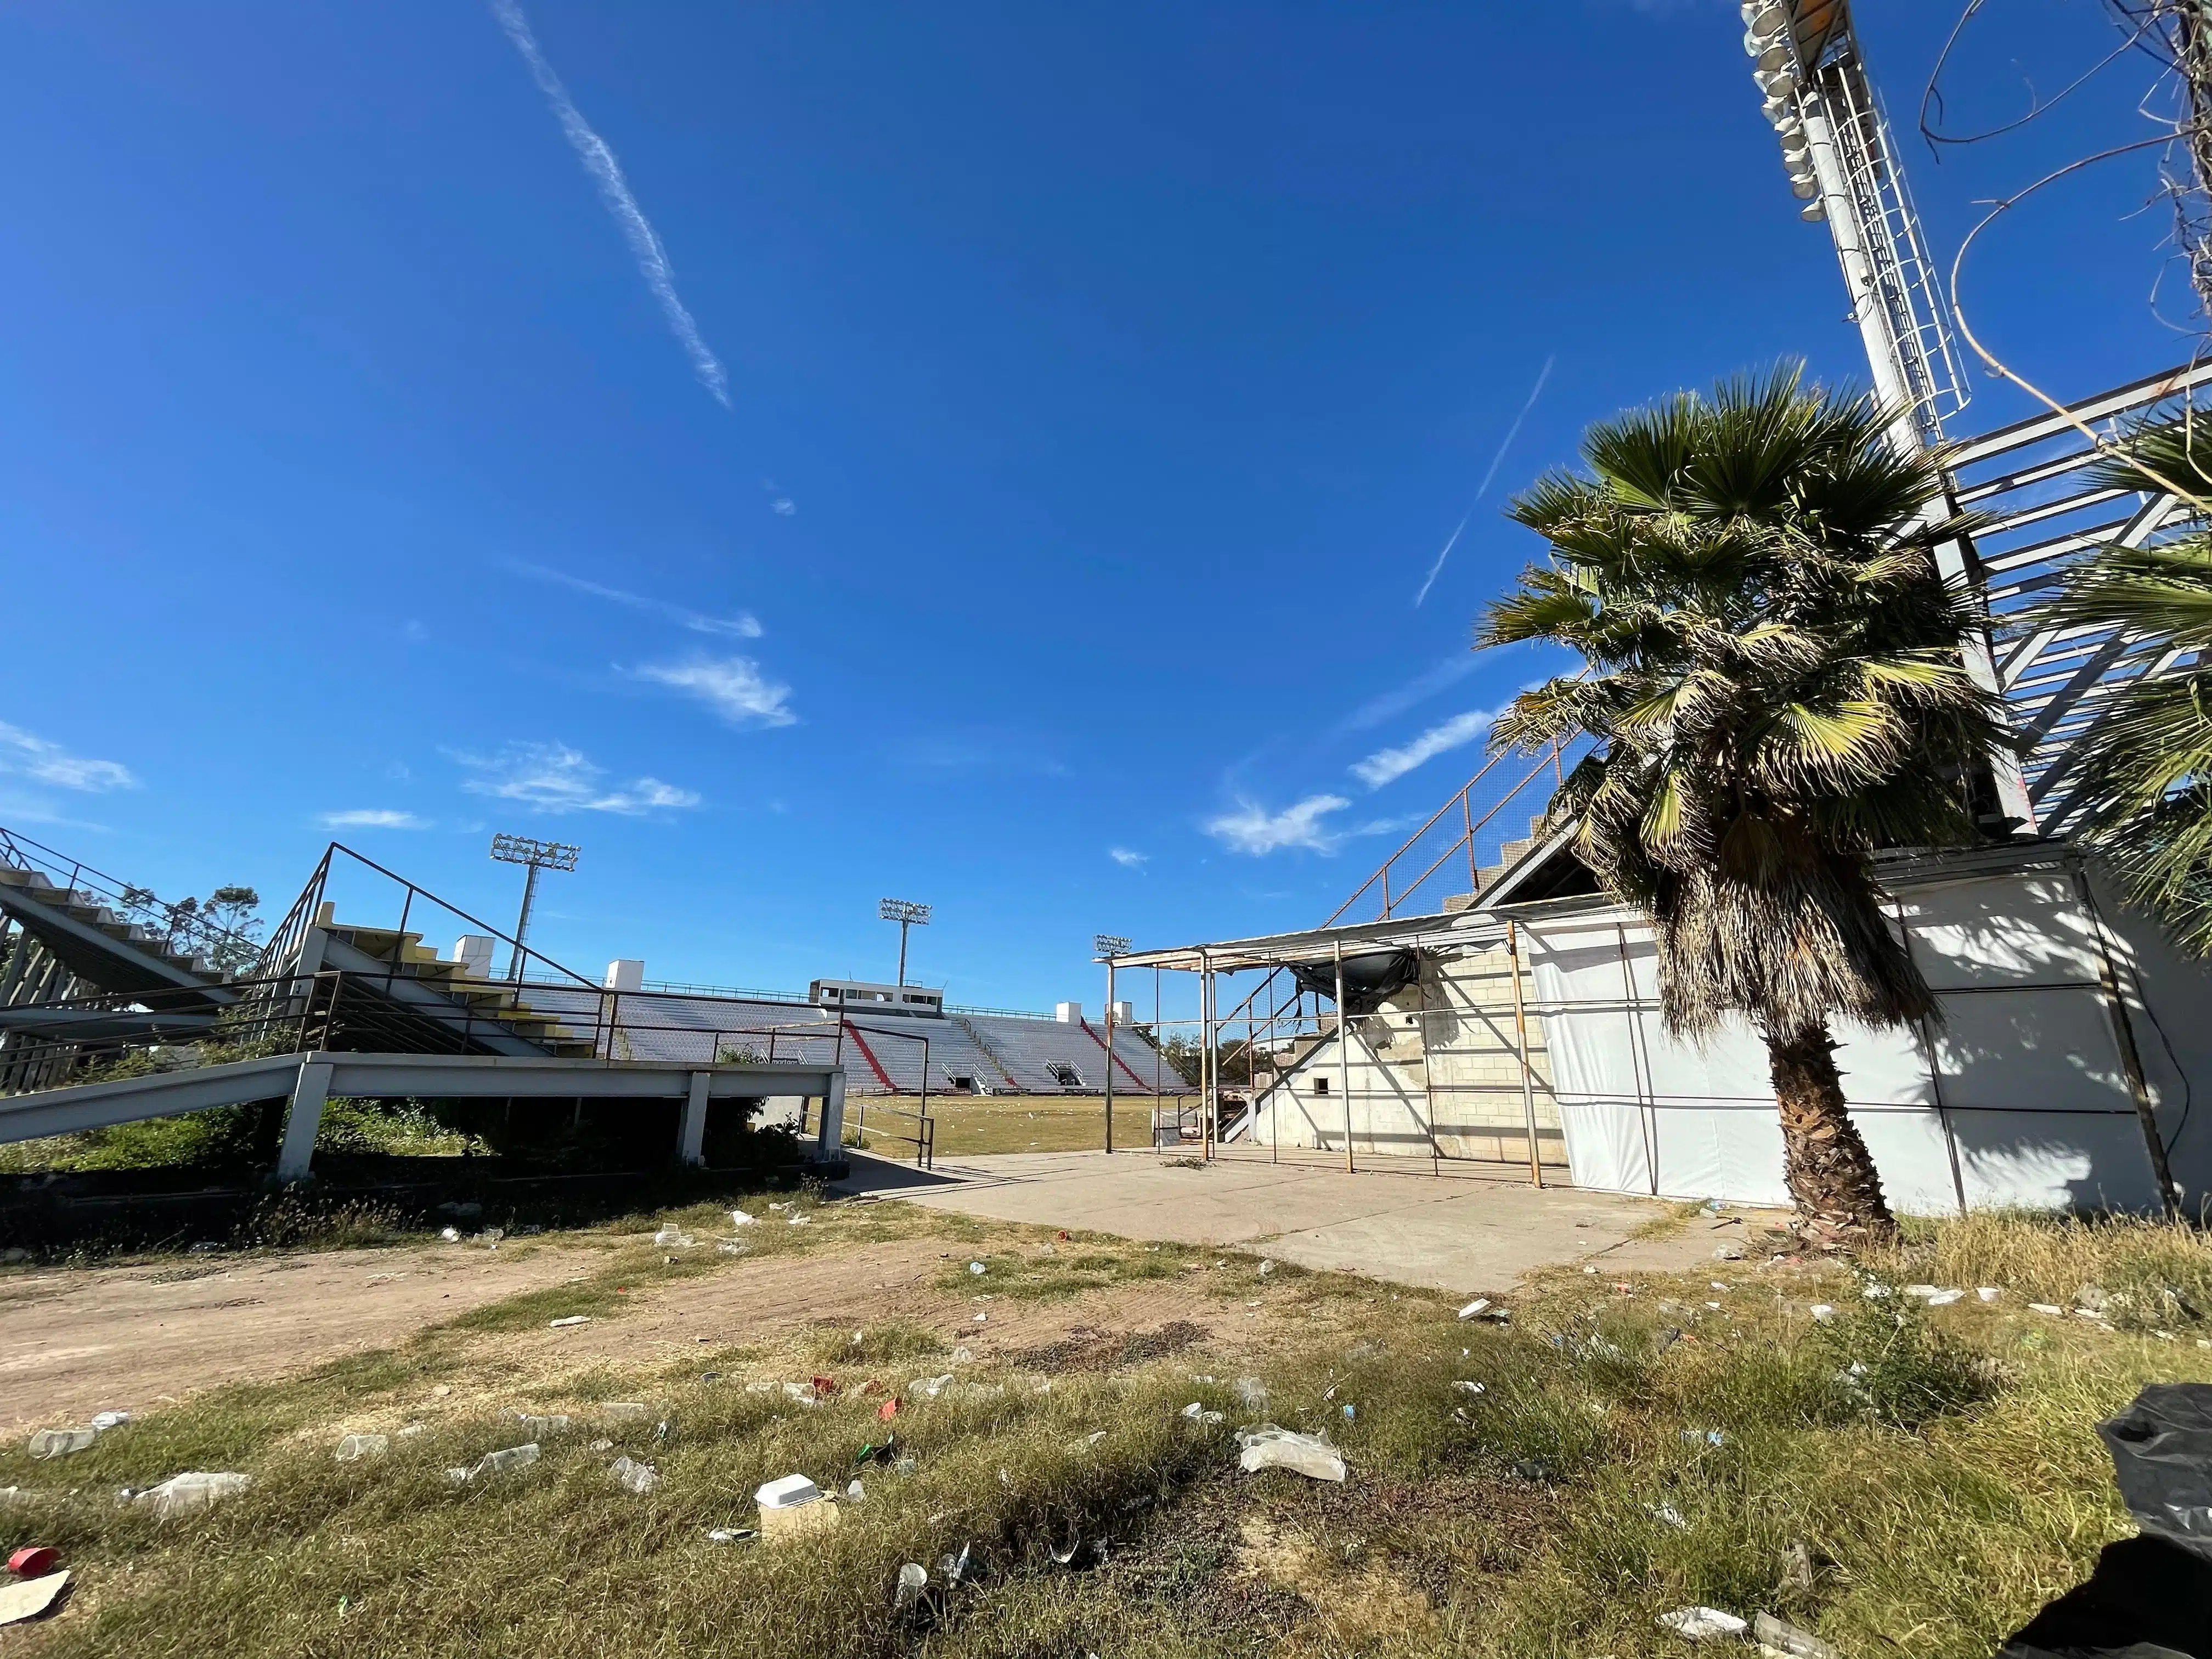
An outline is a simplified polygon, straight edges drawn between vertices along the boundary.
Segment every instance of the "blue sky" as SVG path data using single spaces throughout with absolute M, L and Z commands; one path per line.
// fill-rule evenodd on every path
M 581 843 L 578 872 L 549 878 L 535 944 L 582 969 L 640 955 L 652 977 L 757 986 L 890 974 L 896 931 L 874 919 L 879 895 L 933 902 L 914 975 L 990 1006 L 1099 998 L 1094 930 L 1158 945 L 1314 924 L 1478 762 L 1482 715 L 1549 665 L 1530 653 L 1470 658 L 1470 619 L 1536 549 L 1498 509 L 1595 417 L 1790 353 L 1831 378 L 1864 374 L 1825 233 L 1796 220 L 1727 3 L 1247 3 L 599 6 L 564 0 L 163 5 L 85 3 L 0 15 L 0 135 L 13 158 L 0 281 L 0 514 L 15 580 L 0 725 L 0 821 L 169 894 L 250 881 L 281 910 L 331 836 L 502 921 L 520 873 L 484 856 L 495 829 Z M 2059 395 L 2083 395 L 2188 355 L 2148 303 L 2166 228 L 2140 156 L 2051 189 L 1978 243 L 1966 291 L 1978 331 Z M 2078 153 L 2142 135 L 2126 64 L 2021 133 L 1907 164 L 1942 263 L 1990 198 Z M 2112 39 L 2087 0 L 2017 0 L 1961 46 L 1945 113 L 1961 128 L 2003 122 Z M 1863 0 L 1866 52 L 1907 136 L 1952 7 Z M 1966 432 L 2025 413 L 2018 396 L 1978 375 Z

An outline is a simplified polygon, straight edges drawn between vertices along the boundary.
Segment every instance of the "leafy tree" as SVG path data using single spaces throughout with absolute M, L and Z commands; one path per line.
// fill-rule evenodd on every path
M 1186 1085 L 1194 1089 L 1200 1085 L 1203 1069 L 1203 1048 L 1199 1037 L 1177 1033 L 1168 1036 L 1158 1045 L 1170 1071 Z M 1252 1063 L 1244 1038 L 1217 1036 L 1216 1048 L 1218 1079 L 1223 1086 L 1249 1087 L 1252 1082 Z
M 1886 917 L 1870 856 L 1880 847 L 1959 844 L 1976 836 L 1971 787 L 1988 754 L 2005 741 L 2002 708 L 1966 674 L 1959 647 L 1977 619 L 1966 597 L 1940 580 L 1931 548 L 1957 526 L 1917 522 L 1941 482 L 1933 459 L 1900 455 L 1884 440 L 1888 415 L 1869 400 L 1808 387 L 1788 368 L 1624 415 L 1589 428 L 1580 450 L 1587 471 L 1548 474 L 1514 502 L 1510 515 L 1549 540 L 1552 556 L 1489 609 L 1477 629 L 1477 648 L 1542 640 L 1579 652 L 1586 668 L 1522 694 L 1492 730 L 1495 747 L 1532 747 L 1585 732 L 1597 742 L 1554 799 L 1553 817 L 1578 823 L 1577 850 L 1610 895 L 1648 915 L 1656 937 L 1662 1016 L 1669 1030 L 1696 1040 L 1741 1015 L 1763 1036 L 1784 1136 L 1786 1178 L 1802 1217 L 1815 1231 L 1844 1239 L 1893 1227 L 1873 1162 L 1846 1110 L 1832 1027 L 1838 1016 L 1880 1028 L 1938 1018 L 1936 999 Z
M 2087 628 L 2154 642 L 2158 656 L 2174 656 L 2166 673 L 2137 678 L 2108 702 L 2078 738 L 2079 771 L 2066 783 L 2080 792 L 2084 811 L 2076 833 L 2100 853 L 2131 898 L 2160 918 L 2185 949 L 2212 957 L 2212 532 L 2201 526 L 2179 539 L 2155 547 L 2106 546 L 2075 567 L 2055 598 L 2024 619 L 2030 628 Z M 2202 416 L 2159 424 L 2134 435 L 2129 455 L 2097 468 L 2096 482 L 2123 489 L 2164 491 L 2167 481 L 2212 495 L 2212 435 L 2198 428 Z
M 123 912 L 158 936 L 173 951 L 204 957 L 221 975 L 236 975 L 258 958 L 263 923 L 257 915 L 260 896 L 251 885 L 217 886 L 204 901 L 188 896 L 173 902 L 162 901 L 149 889 L 125 885 L 118 897 Z

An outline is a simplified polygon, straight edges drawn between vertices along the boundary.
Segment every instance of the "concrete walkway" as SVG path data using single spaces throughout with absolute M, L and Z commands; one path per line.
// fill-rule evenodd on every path
M 1537 1271 L 1587 1262 L 1607 1273 L 1692 1270 L 1712 1261 L 1717 1243 L 1743 1240 L 1744 1225 L 1714 1226 L 1702 1216 L 1644 1239 L 1631 1236 L 1676 1208 L 1657 1200 L 1528 1184 L 1525 1166 L 1446 1163 L 1437 1174 L 1425 1159 L 1348 1174 L 1337 1164 L 1308 1155 L 1271 1164 L 1265 1153 L 1232 1153 L 1201 1168 L 1180 1167 L 1146 1150 L 1133 1152 L 1000 1155 L 940 1164 L 930 1174 L 854 1153 L 852 1176 L 836 1191 L 867 1192 L 986 1218 L 1166 1242 L 1255 1248 L 1309 1268 L 1350 1271 L 1397 1283 L 1463 1293 L 1501 1292 Z

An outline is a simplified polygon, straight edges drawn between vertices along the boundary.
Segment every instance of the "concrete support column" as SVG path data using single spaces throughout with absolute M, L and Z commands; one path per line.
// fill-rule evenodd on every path
M 825 1161 L 836 1158 L 842 1152 L 842 1126 L 846 1096 L 846 1079 L 842 1068 L 830 1073 L 823 1105 L 822 1117 L 817 1139 L 818 1157 Z
M 289 1184 L 306 1178 L 309 1173 L 313 1150 L 327 1098 L 332 1068 L 330 1061 L 310 1057 L 301 1064 L 291 1098 L 276 1172 L 277 1182 Z
M 678 1160 L 686 1165 L 697 1166 L 703 1164 L 703 1139 L 706 1125 L 711 1073 L 694 1072 L 690 1074 L 689 1091 L 680 1119 Z

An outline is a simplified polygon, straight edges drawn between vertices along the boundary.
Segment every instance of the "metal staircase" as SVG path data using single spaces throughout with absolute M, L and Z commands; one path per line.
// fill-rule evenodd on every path
M 389 1051 L 589 1058 L 599 1052 L 599 988 L 387 869 L 333 842 L 253 967 L 258 995 L 272 1008 L 301 1009 L 319 976 L 338 975 L 338 1027 Z M 410 922 L 416 915 L 441 915 L 514 949 L 526 971 L 533 965 L 569 1007 L 556 1012 L 533 1007 L 526 998 L 532 981 L 478 977 L 465 962 L 441 957 Z M 361 894 L 365 878 L 368 892 L 398 902 L 396 924 L 385 926 L 340 921 L 333 885 L 344 886 L 350 899 Z M 574 1007 L 580 990 L 592 993 L 591 1018 L 579 1022 Z
M 131 887 L 15 832 L 0 828 L 0 910 L 10 924 L 6 968 L 0 970 L 0 1006 L 13 1006 L 64 1000 L 79 989 L 197 993 L 211 1011 L 231 999 L 210 955 L 241 954 L 250 943 L 192 919 L 177 923 L 173 933 L 156 933 L 130 914 L 150 915 L 166 908 L 146 890 Z
M 328 901 L 320 907 L 316 924 L 303 939 L 301 957 L 273 978 L 308 974 L 337 973 L 351 1006 L 345 1011 L 350 1028 L 377 1030 L 393 1052 L 455 1052 L 586 1058 L 597 1052 L 593 1036 L 578 1034 L 559 1015 L 534 1009 L 514 982 L 471 977 L 467 963 L 445 960 L 423 944 L 420 933 L 337 923 Z M 362 1006 L 376 1000 L 389 1006 L 380 1009 Z
M 988 1091 L 1021 1095 L 1024 1091 L 1005 1058 L 975 1024 L 965 1016 L 948 1013 L 946 1018 L 964 1032 L 981 1055 L 998 1073 L 1000 1080 L 1000 1085 Z

